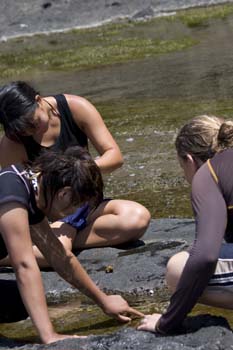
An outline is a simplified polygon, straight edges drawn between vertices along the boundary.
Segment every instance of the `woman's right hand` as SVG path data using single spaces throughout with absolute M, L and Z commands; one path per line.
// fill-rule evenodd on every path
M 131 321 L 131 317 L 128 317 L 132 315 L 139 317 L 143 317 L 145 315 L 144 314 L 136 310 L 128 305 L 127 301 L 123 299 L 120 295 L 105 295 L 105 296 L 101 304 L 101 306 L 103 310 L 106 314 L 115 318 L 122 322 L 127 322 Z

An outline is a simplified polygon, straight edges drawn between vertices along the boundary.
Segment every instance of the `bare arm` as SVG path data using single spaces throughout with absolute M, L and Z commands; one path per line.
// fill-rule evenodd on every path
M 72 95 L 66 95 L 67 101 L 71 110 L 74 120 L 77 124 L 87 136 L 97 151 L 99 153 L 100 157 L 96 159 L 96 163 L 100 168 L 103 173 L 107 173 L 112 171 L 120 167 L 123 163 L 123 158 L 120 150 L 118 146 L 105 124 L 101 116 L 95 107 L 89 102 L 85 99 L 81 97 Z
M 96 302 L 103 310 L 107 314 L 115 317 L 122 321 L 127 321 L 131 319 L 121 314 L 127 312 L 140 316 L 143 314 L 131 308 L 124 299 L 117 295 L 112 295 L 108 296 L 98 288 L 89 276 L 75 256 L 70 251 L 65 249 L 61 242 L 57 238 L 52 231 L 46 219 L 44 219 L 42 223 L 31 226 L 31 233 L 33 241 L 40 250 L 50 265 L 68 282 L 80 290 Z
M 24 145 L 11 140 L 4 135 L 1 140 L 0 143 L 0 166 L 3 168 L 8 166 L 12 164 L 23 163 L 27 161 L 28 159 Z
M 0 207 L 0 231 L 2 234 L 4 240 L 15 272 L 18 286 L 24 304 L 43 342 L 47 343 L 51 341 L 55 334 L 54 330 L 49 318 L 44 292 L 41 275 L 33 253 L 29 230 L 27 210 L 18 204 L 16 203 L 9 203 Z

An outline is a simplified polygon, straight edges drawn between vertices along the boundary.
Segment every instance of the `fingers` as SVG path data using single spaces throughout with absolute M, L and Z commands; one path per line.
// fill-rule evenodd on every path
M 87 338 L 87 336 L 81 335 L 83 336 L 77 335 L 64 335 L 65 338 Z
M 146 325 L 142 324 L 138 326 L 137 329 L 137 330 L 141 331 L 139 330 L 146 330 Z
M 132 314 L 140 317 L 144 317 L 145 315 L 141 312 L 131 307 L 129 307 L 127 311 L 128 312 Z
M 144 314 L 139 311 L 134 309 L 135 308 L 128 307 L 126 311 L 126 313 L 134 315 L 140 317 L 144 317 Z M 118 314 L 116 318 L 122 322 L 127 322 L 131 321 L 131 318 L 127 316 L 120 314 Z
M 137 328 L 137 330 L 149 331 L 150 332 L 155 332 L 155 327 L 159 320 L 161 316 L 161 314 L 153 314 L 151 315 L 147 315 L 141 320 L 140 324 Z
M 123 322 L 127 323 L 125 322 L 130 322 L 131 320 L 131 318 L 123 315 L 118 315 L 117 318 L 119 321 Z
M 87 338 L 87 336 L 83 336 L 85 335 L 81 336 L 75 335 L 75 338 Z

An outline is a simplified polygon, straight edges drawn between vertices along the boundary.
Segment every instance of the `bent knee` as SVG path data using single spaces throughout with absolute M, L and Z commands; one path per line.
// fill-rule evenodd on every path
M 149 211 L 143 206 L 137 203 L 133 203 L 132 208 L 129 208 L 128 213 L 123 215 L 127 215 L 127 223 L 128 229 L 129 229 L 135 232 L 135 234 L 134 238 L 137 239 L 141 237 L 145 232 L 150 222 L 151 216 Z
M 179 281 L 185 265 L 188 259 L 189 255 L 189 253 L 185 252 L 181 252 L 176 254 L 170 258 L 167 264 L 166 271 L 166 275 L 165 277 L 168 288 L 173 292 L 176 290 L 177 285 Z

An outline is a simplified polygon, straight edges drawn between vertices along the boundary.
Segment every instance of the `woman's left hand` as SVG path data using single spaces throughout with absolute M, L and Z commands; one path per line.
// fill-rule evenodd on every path
M 150 332 L 155 332 L 155 328 L 161 316 L 161 314 L 155 314 L 157 313 L 150 315 L 145 315 L 145 317 L 141 320 L 140 324 L 137 328 L 137 330 L 149 331 Z
M 125 315 L 133 315 L 138 317 L 142 317 L 145 315 L 139 311 L 136 310 L 128 305 L 127 301 L 123 299 L 120 295 L 107 295 L 104 299 L 102 306 L 103 311 L 108 315 L 116 318 L 120 321 L 122 322 L 126 322 L 131 321 L 131 317 Z

